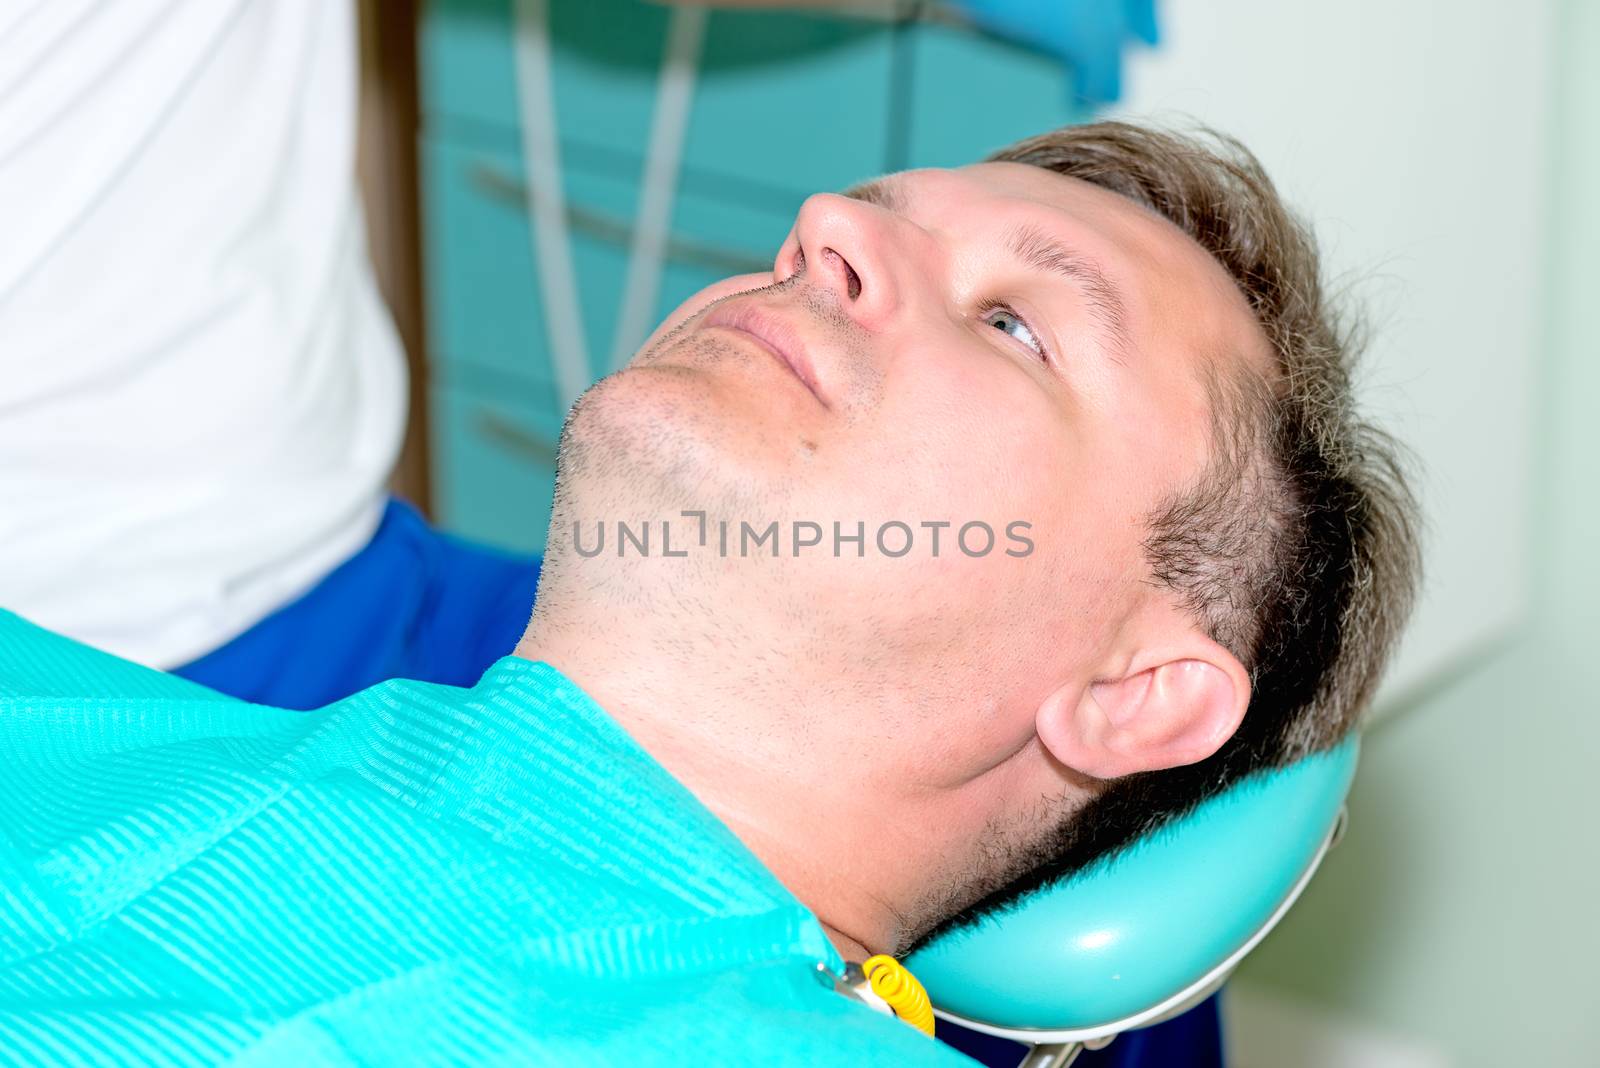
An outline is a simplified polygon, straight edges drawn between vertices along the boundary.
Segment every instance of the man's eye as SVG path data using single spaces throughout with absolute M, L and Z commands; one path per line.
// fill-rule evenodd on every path
M 999 302 L 989 302 L 981 310 L 981 321 L 996 329 L 1009 334 L 1033 350 L 1042 358 L 1048 360 L 1048 356 L 1042 344 L 1032 329 L 1022 317 L 1006 304 Z

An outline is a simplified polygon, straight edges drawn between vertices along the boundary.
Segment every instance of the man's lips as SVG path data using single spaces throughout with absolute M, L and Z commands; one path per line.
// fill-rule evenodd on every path
M 827 402 L 820 392 L 814 369 L 804 345 L 796 332 L 779 318 L 741 301 L 720 303 L 709 311 L 701 325 L 705 327 L 718 327 L 743 333 L 777 358 L 795 375 L 826 408 Z

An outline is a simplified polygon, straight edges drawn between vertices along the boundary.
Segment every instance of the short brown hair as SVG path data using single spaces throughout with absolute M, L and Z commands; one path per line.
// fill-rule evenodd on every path
M 1252 679 L 1252 700 L 1241 727 L 1213 756 L 1196 764 L 1112 780 L 1055 835 L 1034 872 L 973 906 L 953 922 L 975 917 L 1123 847 L 1255 771 L 1278 766 L 1337 743 L 1353 728 L 1375 689 L 1413 602 L 1419 568 L 1416 510 L 1396 444 L 1354 412 L 1351 380 L 1356 334 L 1325 299 L 1316 247 L 1308 229 L 1286 208 L 1259 161 L 1237 141 L 1207 130 L 1189 135 L 1115 121 L 1062 128 L 1006 147 L 989 160 L 1030 164 L 1110 190 L 1172 222 L 1222 264 L 1246 298 L 1276 355 L 1276 374 L 1253 373 L 1243 355 L 1222 353 L 1208 380 L 1213 403 L 1213 453 L 1198 483 L 1178 491 L 1149 517 L 1145 546 L 1153 580 L 1180 595 L 1211 636 L 1240 659 Z

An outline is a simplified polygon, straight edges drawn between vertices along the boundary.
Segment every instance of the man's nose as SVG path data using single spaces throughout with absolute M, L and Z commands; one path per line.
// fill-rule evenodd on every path
M 813 285 L 833 291 L 842 309 L 867 330 L 880 330 L 893 316 L 901 298 L 894 248 L 894 230 L 904 224 L 884 208 L 835 194 L 815 194 L 803 203 L 791 233 L 778 254 L 774 275 L 781 282 L 799 274 Z

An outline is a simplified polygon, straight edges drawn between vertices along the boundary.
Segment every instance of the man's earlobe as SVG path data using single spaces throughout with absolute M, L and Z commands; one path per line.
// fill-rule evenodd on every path
M 1195 763 L 1213 754 L 1238 728 L 1249 702 L 1249 679 L 1243 667 L 1228 651 L 1213 643 L 1201 656 L 1177 657 L 1109 679 L 1098 680 L 1086 687 L 1066 687 L 1051 695 L 1039 711 L 1037 730 L 1046 748 L 1064 765 L 1100 779 Z

